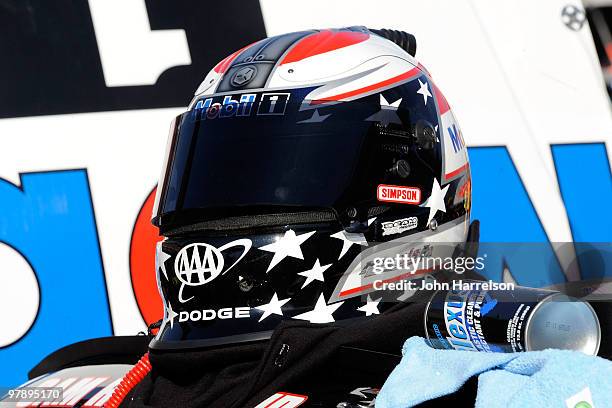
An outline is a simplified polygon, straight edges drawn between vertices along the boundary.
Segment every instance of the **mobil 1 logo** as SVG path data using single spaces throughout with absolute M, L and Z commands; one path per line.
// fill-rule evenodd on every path
M 257 115 L 284 115 L 290 95 L 290 93 L 265 93 L 261 95 Z
M 210 120 L 237 117 L 251 117 L 255 111 L 257 116 L 274 115 L 284 115 L 290 95 L 290 93 L 265 93 L 261 94 L 250 94 L 228 95 L 204 98 L 197 101 L 194 105 L 192 110 L 198 120 Z

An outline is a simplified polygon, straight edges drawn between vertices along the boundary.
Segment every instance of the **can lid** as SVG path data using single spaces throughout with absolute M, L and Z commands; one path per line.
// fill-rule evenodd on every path
M 525 345 L 527 351 L 540 350 L 550 348 L 580 351 L 590 355 L 596 355 L 599 349 L 601 338 L 601 328 L 595 312 L 589 303 L 573 298 L 561 293 L 556 293 L 547 297 L 535 306 L 526 324 L 525 333 Z

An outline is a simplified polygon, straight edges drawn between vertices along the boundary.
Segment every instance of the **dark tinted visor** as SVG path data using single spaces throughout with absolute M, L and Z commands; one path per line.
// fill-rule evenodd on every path
M 293 93 L 273 93 L 218 96 L 199 101 L 188 111 L 175 119 L 154 212 L 154 222 L 159 225 L 177 222 L 176 216 L 196 210 L 201 217 L 220 217 L 242 213 L 248 208 L 259 213 L 290 210 L 296 207 L 340 210 L 341 207 L 370 199 L 377 185 L 368 181 L 384 177 L 385 169 L 373 162 L 378 147 L 390 133 L 402 143 L 408 143 L 410 138 L 408 113 L 394 110 L 388 112 L 381 108 L 377 95 L 352 102 L 339 103 L 315 108 Z M 381 136 L 380 115 L 387 115 L 385 130 Z

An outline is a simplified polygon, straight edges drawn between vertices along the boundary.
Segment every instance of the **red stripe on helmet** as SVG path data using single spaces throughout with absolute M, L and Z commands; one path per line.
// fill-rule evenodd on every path
M 336 101 L 346 98 L 369 92 L 404 80 L 412 77 L 422 72 L 416 67 L 412 69 L 401 74 L 383 81 L 364 87 L 354 90 L 321 99 L 311 101 L 310 104 L 313 105 Z
M 468 163 L 466 163 L 455 170 L 445 174 L 445 178 L 448 179 L 453 177 L 465 171 L 468 167 L 469 166 Z
M 310 35 L 298 41 L 296 45 L 287 53 L 281 62 L 281 65 L 298 61 L 316 55 L 342 48 L 362 42 L 369 38 L 369 34 L 361 32 L 345 31 L 337 31 L 326 30 Z
M 439 114 L 442 115 L 451 109 L 446 99 L 442 93 L 436 85 L 432 82 L 433 90 L 434 90 L 434 94 L 439 111 Z
M 427 76 L 431 77 L 431 76 L 428 70 L 420 63 L 418 63 L 418 66 Z

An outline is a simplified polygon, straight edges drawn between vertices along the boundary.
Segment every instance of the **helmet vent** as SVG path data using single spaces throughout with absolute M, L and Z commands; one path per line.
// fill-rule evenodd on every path
M 415 36 L 404 31 L 399 30 L 385 29 L 369 29 L 369 31 L 389 40 L 393 42 L 399 46 L 407 52 L 412 56 L 415 57 L 416 53 L 416 49 L 417 45 Z
M 240 216 L 228 217 L 212 220 L 208 220 L 192 224 L 170 229 L 166 231 L 162 231 L 163 235 L 169 236 L 198 231 L 220 231 L 247 230 L 256 228 L 284 226 L 289 225 L 328 222 L 337 222 L 337 218 L 334 211 L 324 211 L 293 212 L 277 214 L 267 214 L 251 216 Z

